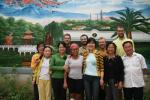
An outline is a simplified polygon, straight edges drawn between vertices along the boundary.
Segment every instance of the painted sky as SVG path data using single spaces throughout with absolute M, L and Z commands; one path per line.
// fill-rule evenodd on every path
M 150 16 L 149 12 L 150 8 L 150 0 L 54 0 L 57 1 L 59 3 L 65 2 L 65 3 L 55 6 L 44 5 L 42 8 L 36 5 L 32 2 L 31 4 L 27 4 L 23 6 L 11 6 L 7 5 L 3 2 L 1 2 L 5 0 L 1 0 L 0 3 L 0 15 L 6 17 L 10 16 L 14 16 L 16 19 L 20 19 L 21 18 L 34 23 L 39 23 L 43 25 L 45 25 L 52 21 L 56 21 L 59 22 L 63 21 L 67 19 L 77 19 L 84 20 L 89 19 L 90 13 L 93 17 L 94 16 L 99 13 L 100 13 L 101 9 L 105 15 L 113 16 L 115 15 L 113 11 L 116 11 L 125 9 L 127 7 L 132 8 L 136 10 L 142 10 L 146 13 L 149 18 Z M 36 1 L 36 3 L 37 3 L 42 0 L 33 0 L 31 1 Z M 14 0 L 17 1 L 22 1 L 20 0 Z

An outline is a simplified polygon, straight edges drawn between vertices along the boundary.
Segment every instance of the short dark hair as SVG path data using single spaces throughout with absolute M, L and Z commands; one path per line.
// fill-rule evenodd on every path
M 64 33 L 63 39 L 65 36 L 69 36 L 71 40 L 71 35 L 67 33 L 65 35 Z
M 111 42 L 109 42 L 108 44 L 107 42 L 106 49 L 108 49 L 108 46 L 112 44 L 114 46 L 115 52 L 114 52 L 116 55 L 116 51 L 117 47 L 115 43 Z
M 133 47 L 133 43 L 130 41 L 126 41 L 124 42 L 123 42 L 122 46 L 124 47 L 125 44 L 130 43 Z
M 59 49 L 60 44 L 62 44 L 66 49 L 66 45 L 64 41 L 60 41 L 57 46 Z
M 96 44 L 96 40 L 94 38 L 90 37 L 89 39 L 88 37 L 87 44 L 91 42 L 94 42 L 95 46 Z
M 52 47 L 49 45 L 45 45 L 44 48 L 45 51 L 45 48 L 50 48 L 51 52 L 53 51 Z
M 80 37 L 80 38 L 84 36 L 87 38 L 88 41 L 88 36 L 86 34 L 82 34 Z

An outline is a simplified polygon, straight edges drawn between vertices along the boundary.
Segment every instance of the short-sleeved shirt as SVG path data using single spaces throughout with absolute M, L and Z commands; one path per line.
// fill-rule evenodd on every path
M 144 57 L 140 54 L 134 52 L 132 56 L 130 57 L 126 56 L 126 55 L 122 57 L 125 68 L 124 69 L 125 75 L 124 79 L 125 77 L 124 83 L 124 87 L 128 88 L 137 87 L 143 87 L 145 85 L 143 77 L 143 73 L 142 69 L 148 68 L 147 67 Z
M 83 56 L 78 55 L 80 56 L 76 59 L 73 59 L 73 58 L 69 56 L 66 60 L 65 65 L 67 65 L 69 69 L 69 72 L 68 77 L 74 79 L 82 79 L 82 74 L 83 60 Z

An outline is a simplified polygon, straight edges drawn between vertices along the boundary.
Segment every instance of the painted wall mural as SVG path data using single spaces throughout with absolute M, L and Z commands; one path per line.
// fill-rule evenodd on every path
M 1 47 L 1 46 L 6 44 L 10 45 L 14 45 L 16 46 L 26 44 L 36 44 L 40 41 L 44 41 L 49 44 L 49 41 L 54 39 L 56 41 L 61 39 L 62 35 L 66 32 L 70 32 L 74 40 L 79 40 L 79 36 L 84 33 L 88 34 L 88 36 L 92 36 L 92 33 L 98 33 L 97 37 L 102 36 L 106 36 L 107 40 L 111 40 L 111 35 L 114 33 L 115 29 L 114 27 L 115 25 L 114 21 L 111 20 L 111 17 L 119 18 L 121 16 L 115 12 L 123 11 L 127 8 L 133 9 L 136 11 L 140 11 L 146 19 L 150 18 L 150 0 L 0 0 L 0 56 L 1 54 L 0 61 L 1 66 L 21 66 L 22 61 L 31 61 L 31 55 L 27 55 L 22 57 L 20 52 L 11 51 L 11 53 Z M 138 42 L 137 47 L 139 52 L 141 52 L 147 60 L 149 66 L 150 66 L 149 55 L 150 55 L 149 51 L 150 35 L 141 33 L 134 28 L 132 33 L 133 39 L 143 41 L 145 42 L 143 44 Z M 147 29 L 149 32 L 150 25 L 147 25 Z M 15 55 L 14 58 L 10 55 Z M 25 50 L 24 48 L 20 50 Z M 32 45 L 30 48 L 32 49 Z
M 101 12 L 104 20 L 111 20 L 108 18 L 114 16 L 118 16 L 116 13 L 116 11 L 122 10 L 126 8 L 126 7 L 133 8 L 133 9 L 141 11 L 144 16 L 146 17 L 150 17 L 150 12 L 149 14 L 150 8 L 150 1 L 148 0 L 1 0 L 0 3 L 0 15 L 5 17 L 12 16 L 16 18 L 14 19 L 19 19 L 21 18 L 27 21 L 34 23 L 39 23 L 43 26 L 53 21 L 61 22 L 68 19 L 75 20 L 86 20 L 91 18 L 92 19 L 100 19 L 101 17 Z

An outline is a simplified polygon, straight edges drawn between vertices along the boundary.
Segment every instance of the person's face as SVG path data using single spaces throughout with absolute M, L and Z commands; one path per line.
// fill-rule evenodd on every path
M 49 58 L 51 55 L 51 49 L 47 47 L 47 48 L 44 49 L 44 57 Z
M 61 43 L 59 46 L 59 53 L 64 54 L 66 49 Z
M 87 44 L 87 48 L 90 50 L 94 50 L 96 45 L 95 44 L 92 40 L 91 42 L 90 42 Z
M 70 36 L 66 35 L 65 37 L 64 35 L 64 42 L 67 44 L 69 44 L 71 40 Z
M 42 54 L 44 49 L 44 45 L 42 44 L 41 43 L 38 47 L 38 51 L 41 55 Z
M 109 44 L 109 45 L 107 49 L 107 53 L 110 54 L 115 54 L 115 48 L 113 44 Z
M 120 27 L 117 28 L 117 33 L 119 38 L 123 38 L 124 36 L 124 28 Z
M 82 36 L 80 39 L 82 45 L 86 45 L 87 43 L 87 37 L 86 36 Z
M 126 43 L 123 48 L 124 48 L 124 50 L 126 54 L 126 55 L 131 56 L 133 53 L 133 48 L 132 44 L 128 43 Z
M 99 39 L 99 48 L 101 49 L 105 49 L 106 43 L 105 39 Z
M 79 53 L 79 49 L 78 48 L 75 48 L 71 49 L 71 52 L 72 56 L 77 56 Z

